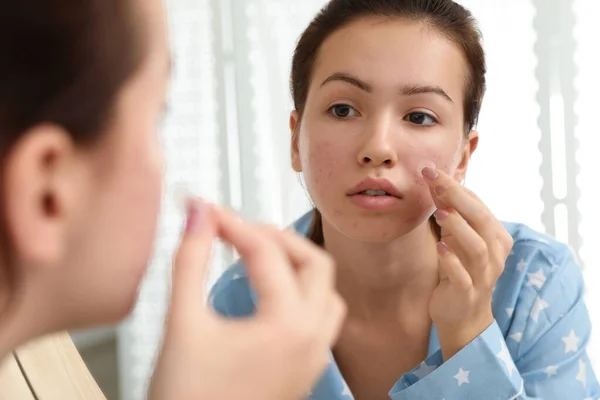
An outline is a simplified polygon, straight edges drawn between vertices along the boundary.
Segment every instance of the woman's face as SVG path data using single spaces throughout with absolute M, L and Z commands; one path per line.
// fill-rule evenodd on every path
M 117 99 L 114 116 L 100 142 L 89 148 L 80 148 L 70 143 L 69 135 L 51 127 L 37 127 L 26 142 L 13 152 L 11 174 L 8 185 L 9 225 L 13 238 L 15 264 L 19 276 L 28 282 L 29 290 L 22 299 L 30 308 L 44 306 L 44 313 L 39 315 L 38 330 L 62 329 L 114 322 L 126 316 L 135 302 L 139 285 L 152 252 L 161 200 L 163 161 L 158 129 L 163 112 L 170 62 L 165 16 L 161 0 L 131 0 L 135 8 L 135 19 L 144 35 L 145 57 L 138 68 L 122 87 Z M 47 191 L 52 207 L 42 204 L 43 191 Z M 44 154 L 54 156 L 44 158 L 51 161 L 43 163 Z
M 305 109 L 300 122 L 295 111 L 290 119 L 293 133 L 292 163 L 295 170 L 303 173 L 308 191 L 326 223 L 349 238 L 373 242 L 385 242 L 408 233 L 425 222 L 435 209 L 428 188 L 419 173 L 424 166 L 433 164 L 459 179 L 463 179 L 468 159 L 477 142 L 476 133 L 471 131 L 470 140 L 464 140 L 463 100 L 467 69 L 464 57 L 456 45 L 424 24 L 402 19 L 387 20 L 363 18 L 337 31 L 323 43 L 314 66 Z

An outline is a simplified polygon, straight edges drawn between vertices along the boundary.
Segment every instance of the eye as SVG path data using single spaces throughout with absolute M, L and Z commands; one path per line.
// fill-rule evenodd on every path
M 346 104 L 336 104 L 329 108 L 328 112 L 336 118 L 340 119 L 344 119 L 356 116 L 360 114 L 351 106 Z
M 423 112 L 414 112 L 407 115 L 404 119 L 409 122 L 416 125 L 423 126 L 432 126 L 437 124 L 439 122 L 435 118 L 428 114 Z

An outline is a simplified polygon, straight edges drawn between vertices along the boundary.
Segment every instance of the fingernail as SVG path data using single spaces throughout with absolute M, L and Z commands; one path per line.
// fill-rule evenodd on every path
M 445 255 L 449 253 L 449 250 L 446 244 L 445 243 L 440 241 L 440 242 L 437 243 L 437 249 L 440 255 Z
M 187 211 L 186 232 L 197 232 L 201 231 L 203 224 L 203 215 L 205 208 L 205 204 L 201 200 L 197 199 L 188 199 L 187 204 Z
M 449 213 L 447 211 L 440 209 L 439 209 L 435 211 L 434 215 L 436 219 L 436 220 L 441 221 L 448 217 Z
M 439 175 L 437 171 L 435 169 L 428 166 L 425 166 L 421 171 L 421 173 L 425 179 L 432 180 L 433 180 L 437 179 Z
M 441 195 L 442 194 L 448 189 L 447 186 L 442 185 L 435 187 L 435 192 L 437 195 Z

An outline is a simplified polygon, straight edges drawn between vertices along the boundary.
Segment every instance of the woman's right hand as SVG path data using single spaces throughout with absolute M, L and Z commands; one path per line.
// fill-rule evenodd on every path
M 328 364 L 330 348 L 337 339 L 346 311 L 345 306 L 335 289 L 334 263 L 326 253 L 306 240 L 290 232 L 247 224 L 225 210 L 193 200 L 189 202 L 187 226 L 174 262 L 172 296 L 163 345 L 150 386 L 149 396 L 151 400 L 215 399 L 296 400 L 304 397 Z M 238 320 L 230 320 L 220 317 L 206 304 L 204 287 L 213 240 L 218 237 L 232 245 L 244 260 L 248 276 L 260 299 L 254 317 Z

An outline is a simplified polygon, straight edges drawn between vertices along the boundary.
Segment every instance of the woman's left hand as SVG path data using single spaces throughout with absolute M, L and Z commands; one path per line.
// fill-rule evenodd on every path
M 437 210 L 435 215 L 442 232 L 442 237 L 438 245 L 440 282 L 432 294 L 429 310 L 431 318 L 437 329 L 443 356 L 446 361 L 476 338 L 494 322 L 491 306 L 492 291 L 504 269 L 505 262 L 513 246 L 512 237 L 478 197 L 444 172 L 431 168 L 424 168 L 423 175 L 430 188 Z

